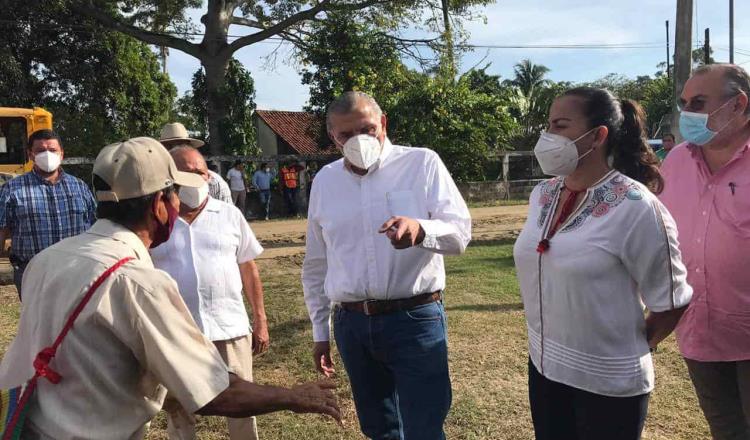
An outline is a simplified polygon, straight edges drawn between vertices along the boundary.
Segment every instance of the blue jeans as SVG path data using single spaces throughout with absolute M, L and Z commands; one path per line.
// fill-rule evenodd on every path
M 270 207 L 271 193 L 270 189 L 266 189 L 268 190 L 259 190 L 259 196 L 261 204 L 264 207 L 265 211 L 265 216 L 267 219 L 270 215 Z
M 443 425 L 451 404 L 452 393 L 448 367 L 447 352 L 446 320 L 443 304 L 437 302 L 416 307 L 410 310 L 372 316 L 336 308 L 334 315 L 334 332 L 337 346 L 350 379 L 355 404 L 362 432 L 372 440 L 445 440 Z

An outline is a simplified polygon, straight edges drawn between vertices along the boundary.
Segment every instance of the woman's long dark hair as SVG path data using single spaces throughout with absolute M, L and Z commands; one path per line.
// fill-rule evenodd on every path
M 590 87 L 578 87 L 567 91 L 561 96 L 574 96 L 582 99 L 584 106 L 582 111 L 588 122 L 589 128 L 600 126 L 606 126 L 609 132 L 607 140 L 607 155 L 613 157 L 613 167 L 627 176 L 644 184 L 657 195 L 663 190 L 664 182 L 659 170 L 659 161 L 647 141 L 647 136 L 645 126 L 645 113 L 639 104 L 631 100 L 618 100 L 608 90 Z

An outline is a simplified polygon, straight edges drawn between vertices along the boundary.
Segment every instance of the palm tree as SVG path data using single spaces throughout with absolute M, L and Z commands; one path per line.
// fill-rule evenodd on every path
M 528 59 L 525 59 L 514 66 L 515 78 L 509 82 L 518 87 L 526 98 L 531 98 L 537 89 L 544 88 L 550 84 L 550 80 L 546 79 L 545 76 L 551 70 L 543 65 L 535 64 Z
M 529 148 L 538 134 L 546 124 L 547 114 L 552 101 L 560 90 L 555 83 L 544 77 L 551 70 L 543 65 L 534 64 L 526 58 L 514 66 L 515 77 L 502 83 L 510 88 L 510 112 L 518 122 L 520 130 L 515 134 L 513 143 L 516 148 Z

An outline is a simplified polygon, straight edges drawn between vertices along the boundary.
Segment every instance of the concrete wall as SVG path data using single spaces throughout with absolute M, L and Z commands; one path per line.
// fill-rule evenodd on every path
M 541 180 L 518 180 L 508 182 L 507 188 L 505 182 L 499 181 L 469 182 L 463 182 L 456 185 L 467 203 L 489 203 L 504 200 L 527 200 L 535 187 Z M 271 203 L 271 218 L 287 217 L 287 208 L 283 199 L 283 193 L 279 190 L 272 190 Z M 247 195 L 246 205 L 250 213 L 250 218 L 262 218 L 264 214 L 257 192 L 252 192 Z M 298 192 L 297 202 L 298 212 L 305 217 L 307 210 L 307 193 L 305 188 L 301 188 Z
M 527 199 L 539 180 L 519 180 L 508 182 L 507 187 L 504 181 L 462 182 L 457 184 L 459 190 L 467 203 L 487 203 L 495 201 L 512 199 L 513 200 L 523 200 Z

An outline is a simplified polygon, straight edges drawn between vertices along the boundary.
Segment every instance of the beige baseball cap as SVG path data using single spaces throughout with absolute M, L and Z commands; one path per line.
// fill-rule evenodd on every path
M 189 144 L 195 148 L 200 148 L 205 144 L 203 141 L 189 137 L 188 133 L 184 125 L 178 122 L 168 123 L 162 128 L 159 141 L 162 142 L 174 142 L 181 141 Z
M 98 176 L 111 187 L 111 191 L 96 191 L 96 200 L 101 201 L 110 201 L 115 202 L 144 196 L 155 193 L 174 184 L 189 187 L 200 187 L 206 183 L 202 177 L 196 174 L 178 171 L 174 161 L 164 146 L 153 138 L 145 137 L 137 137 L 126 141 L 105 146 L 98 155 L 94 163 L 93 174 Z

